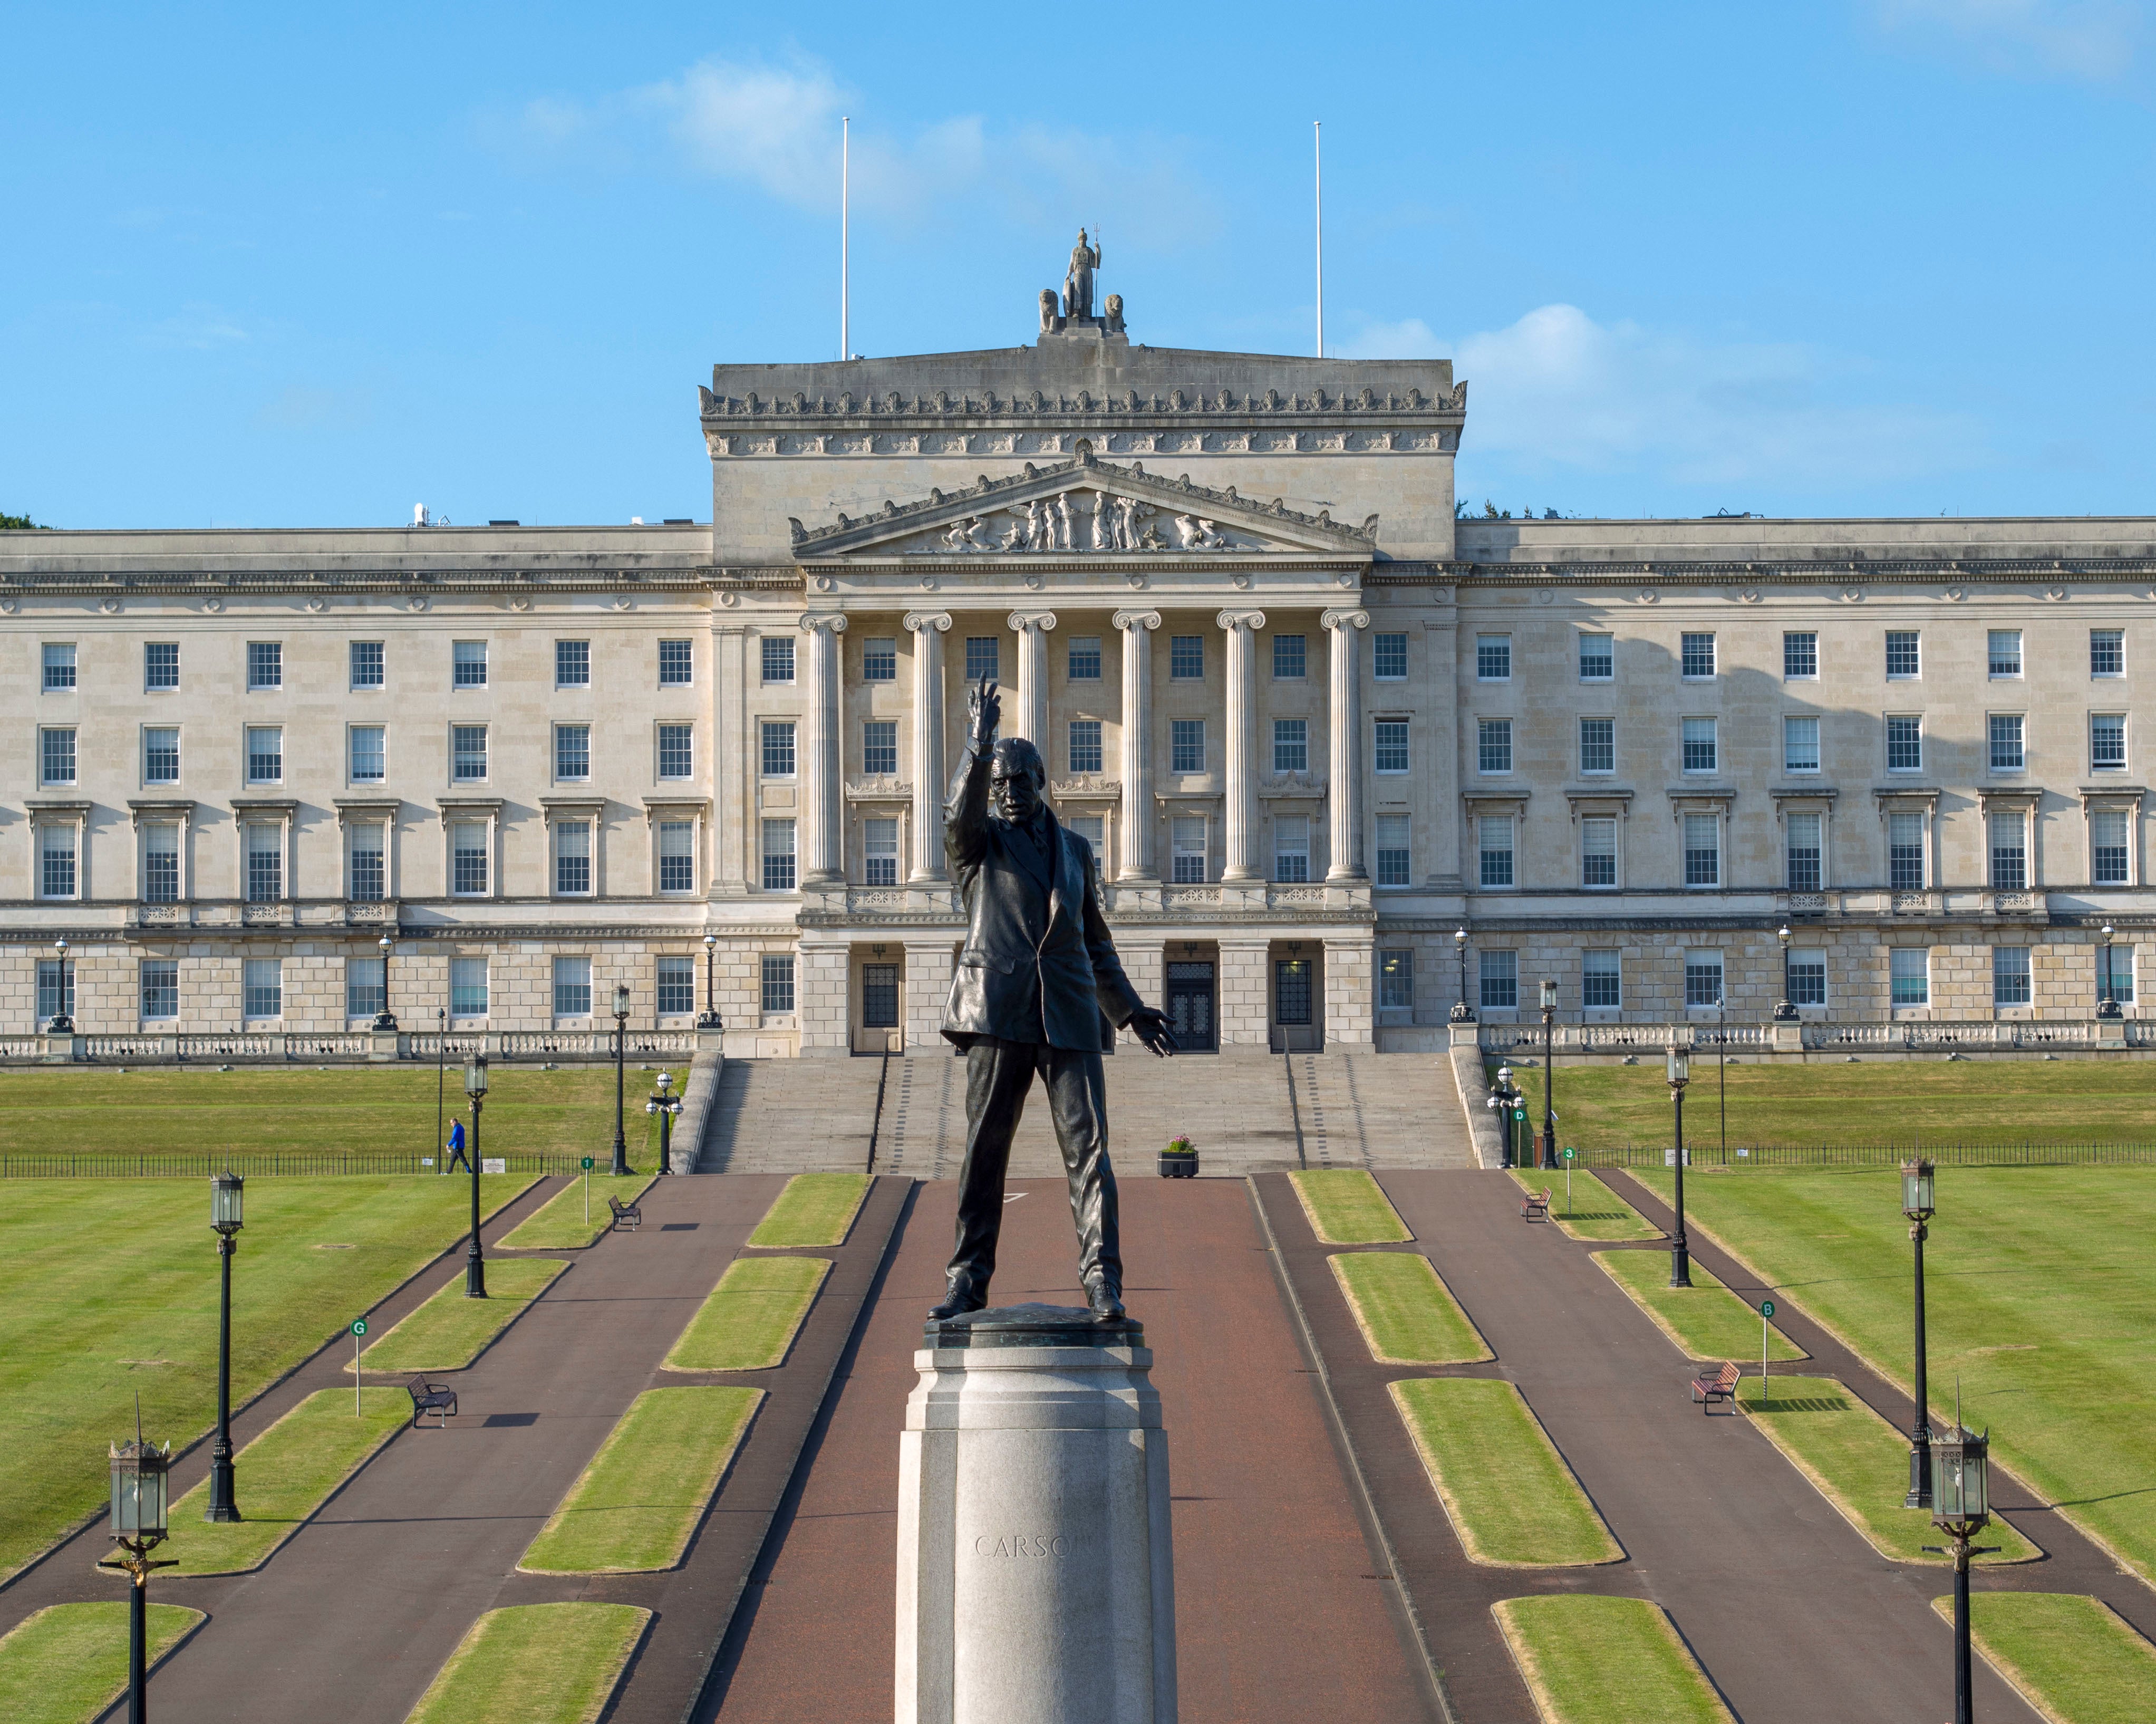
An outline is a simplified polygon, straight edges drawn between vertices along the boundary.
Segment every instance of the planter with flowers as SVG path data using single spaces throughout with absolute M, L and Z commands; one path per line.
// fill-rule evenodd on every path
M 1187 1135 L 1178 1135 L 1171 1140 L 1159 1155 L 1158 1161 L 1160 1176 L 1164 1178 L 1194 1178 L 1199 1172 L 1199 1155 L 1195 1145 Z

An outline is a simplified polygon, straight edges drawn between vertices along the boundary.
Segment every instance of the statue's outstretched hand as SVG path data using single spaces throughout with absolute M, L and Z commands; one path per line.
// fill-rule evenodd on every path
M 1165 1013 L 1157 1008 L 1142 1007 L 1128 1019 L 1127 1026 L 1152 1052 L 1159 1057 L 1173 1057 L 1177 1052 L 1175 1038 Z
M 1000 702 L 996 682 L 984 676 L 973 687 L 969 696 L 968 707 L 970 736 L 978 748 L 985 749 L 993 743 L 1000 720 Z

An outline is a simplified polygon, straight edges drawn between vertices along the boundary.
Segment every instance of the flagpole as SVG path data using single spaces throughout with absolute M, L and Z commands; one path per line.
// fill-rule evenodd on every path
M 841 234 L 841 362 L 850 358 L 849 298 L 850 116 L 842 116 Z
M 1314 188 L 1316 219 L 1317 356 L 1321 359 L 1324 357 L 1323 316 L 1322 147 L 1322 121 L 1313 121 Z

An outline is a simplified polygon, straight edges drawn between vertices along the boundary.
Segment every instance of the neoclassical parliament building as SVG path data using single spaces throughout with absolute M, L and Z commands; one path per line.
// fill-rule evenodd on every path
M 1794 1011 L 1817 1021 L 2092 1019 L 2106 986 L 2131 1019 L 2148 902 L 2139 697 L 2156 654 L 2156 524 L 2147 519 L 1495 520 L 1455 514 L 1454 464 L 1471 419 L 1449 361 L 1353 361 L 1150 347 L 1047 296 L 1029 345 L 844 363 L 716 366 L 699 409 L 713 479 L 709 523 L 312 530 L 0 532 L 0 692 L 11 738 L 0 800 L 0 1034 L 29 1035 L 64 1014 L 80 1034 L 360 1032 L 379 1017 L 503 1033 L 609 1028 L 619 985 L 638 1027 L 685 1028 L 716 1011 L 730 1055 L 931 1052 L 961 937 L 941 831 L 970 679 L 1002 684 L 1005 729 L 1040 746 L 1056 815 L 1091 841 L 1112 929 L 1132 977 L 1193 1050 L 1435 1049 L 1462 1003 L 1487 1023 L 1535 1018 L 1545 978 L 1567 1022 L 1659 1023 Z

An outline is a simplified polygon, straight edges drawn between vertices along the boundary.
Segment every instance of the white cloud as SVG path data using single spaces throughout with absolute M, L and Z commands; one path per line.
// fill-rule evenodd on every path
M 2128 0 L 1873 0 L 1875 13 L 1883 27 L 1904 35 L 1942 43 L 1956 51 L 1973 55 L 1991 70 L 2022 75 L 2035 73 L 2102 83 L 2115 82 L 2131 69 L 2148 29 L 2147 6 Z

